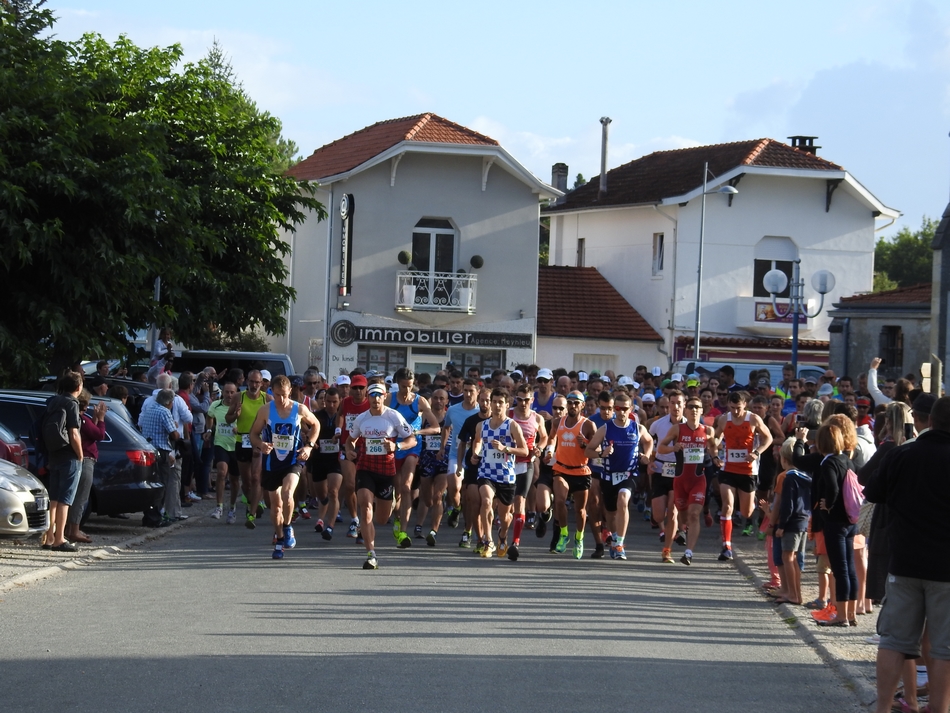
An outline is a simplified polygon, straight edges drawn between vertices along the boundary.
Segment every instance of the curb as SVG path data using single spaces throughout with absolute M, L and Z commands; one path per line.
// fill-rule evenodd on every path
M 774 606 L 775 611 L 781 615 L 784 620 L 795 619 L 797 623 L 793 628 L 802 640 L 816 651 L 825 663 L 829 664 L 854 692 L 860 704 L 867 706 L 874 704 L 878 698 L 876 689 L 861 672 L 849 663 L 836 656 L 823 642 L 819 640 L 809 628 L 803 625 L 805 621 L 788 605 L 783 603 Z M 753 581 L 754 585 L 758 590 L 765 582 L 752 567 L 746 564 L 734 549 L 734 561 L 740 573 Z
M 0 594 L 15 589 L 100 561 L 124 551 L 164 537 L 174 531 L 187 527 L 189 523 L 196 522 L 205 518 L 207 513 L 184 521 L 140 535 L 115 545 L 108 546 L 89 551 L 85 551 L 71 559 L 65 560 L 56 564 L 27 572 L 0 583 Z

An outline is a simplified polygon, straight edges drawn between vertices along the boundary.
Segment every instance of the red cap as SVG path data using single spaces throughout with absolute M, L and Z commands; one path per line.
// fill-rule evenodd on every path
M 350 386 L 367 386 L 367 380 L 365 376 L 360 374 L 355 376 L 351 377 Z

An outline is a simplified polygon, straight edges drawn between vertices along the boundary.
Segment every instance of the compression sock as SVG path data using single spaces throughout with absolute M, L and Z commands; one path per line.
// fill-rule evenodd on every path
M 520 514 L 515 517 L 514 521 L 513 536 L 513 542 L 516 544 L 520 544 L 520 540 L 523 529 L 525 522 L 525 516 Z
M 691 549 L 686 549 L 684 553 L 685 556 L 692 559 L 693 553 Z
M 583 531 L 579 531 L 575 532 L 575 540 L 578 541 L 582 541 L 584 536 L 584 535 Z M 565 530 L 568 528 L 564 528 Z
M 560 535 L 566 537 L 568 534 L 568 528 L 567 526 L 563 526 L 559 528 L 559 531 Z
M 723 544 L 724 547 L 731 547 L 731 540 L 733 525 L 731 517 L 721 516 L 720 521 Z
M 614 533 L 613 538 L 614 542 L 616 546 L 621 547 L 624 545 L 624 538 L 623 536 L 619 536 Z

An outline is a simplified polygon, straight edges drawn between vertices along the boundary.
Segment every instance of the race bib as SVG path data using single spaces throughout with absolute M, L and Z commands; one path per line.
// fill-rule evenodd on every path
M 749 454 L 748 450 L 728 449 L 726 454 L 727 458 L 725 459 L 730 463 L 745 463 Z
M 676 476 L 676 466 L 675 462 L 664 462 L 662 468 L 662 476 L 672 478 Z
M 319 442 L 320 452 L 329 454 L 340 452 L 340 444 L 332 439 L 321 439 Z
M 493 464 L 505 464 L 507 460 L 507 454 L 499 450 L 492 448 L 487 448 L 483 454 L 483 458 L 486 463 Z
M 702 464 L 704 461 L 704 457 L 705 449 L 693 447 L 683 449 L 684 463 L 689 464 Z
M 388 454 L 385 447 L 385 439 L 366 439 L 365 444 L 366 454 L 374 456 L 383 456 Z
M 295 439 L 293 435 L 277 434 L 272 434 L 272 444 L 275 449 L 279 451 L 289 451 L 293 449 Z
M 221 423 L 216 426 L 216 431 L 217 435 L 223 438 L 233 438 L 235 434 L 235 429 L 233 424 Z
M 252 448 L 252 444 L 250 439 L 249 434 L 241 434 L 241 441 L 242 447 L 247 448 Z
M 424 438 L 425 446 L 425 450 L 435 452 L 441 449 L 441 435 L 426 435 Z
M 352 432 L 355 421 L 359 414 L 347 414 L 345 417 L 345 426 L 347 432 Z
M 617 485 L 626 480 L 630 479 L 630 473 L 625 471 L 624 472 L 610 473 L 608 478 L 613 485 Z

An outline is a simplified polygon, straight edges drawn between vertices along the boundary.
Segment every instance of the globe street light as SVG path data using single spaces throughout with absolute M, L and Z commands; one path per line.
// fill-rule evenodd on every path
M 701 205 L 701 218 L 698 261 L 694 340 L 694 361 L 700 361 L 700 333 L 701 311 L 701 290 L 703 263 L 704 230 L 706 195 L 715 194 L 735 195 L 739 192 L 734 186 L 724 185 L 712 191 L 707 191 L 707 180 L 709 173 L 708 162 L 704 162 L 703 189 Z
M 792 315 L 792 352 L 791 361 L 794 374 L 797 378 L 798 365 L 799 315 L 803 315 L 811 320 L 819 315 L 823 308 L 824 296 L 832 291 L 835 286 L 835 277 L 830 271 L 822 269 L 813 274 L 811 280 L 812 286 L 820 295 L 820 303 L 814 314 L 809 314 L 804 305 L 804 281 L 800 275 L 800 259 L 794 259 L 789 307 L 784 313 L 780 312 L 776 300 L 777 295 L 785 290 L 789 285 L 787 276 L 781 270 L 775 269 L 768 271 L 763 279 L 763 286 L 770 293 L 774 312 L 779 319 L 784 319 L 787 315 Z

